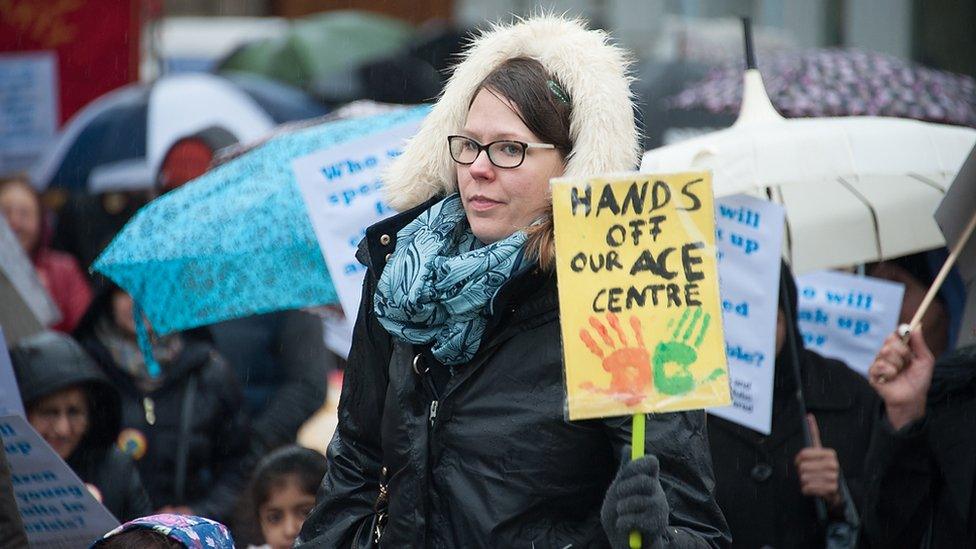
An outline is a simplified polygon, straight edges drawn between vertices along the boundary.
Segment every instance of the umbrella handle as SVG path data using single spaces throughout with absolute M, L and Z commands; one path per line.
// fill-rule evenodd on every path
M 961 234 L 932 284 L 908 326 L 907 332 L 901 337 L 906 338 L 908 332 L 914 331 L 918 326 L 921 320 L 940 288 L 952 267 L 955 263 L 976 227 L 976 212 L 974 212 L 966 227 Z
M 161 374 L 161 369 L 153 354 L 151 338 L 145 325 L 145 319 L 143 311 L 140 305 L 134 301 L 133 312 L 137 342 L 139 348 L 143 355 L 147 372 L 152 379 L 157 379 Z
M 751 21 L 751 17 L 741 17 L 743 28 L 746 63 L 746 69 L 758 69 L 757 65 L 755 53 L 752 29 Z
M 812 436 L 807 419 L 807 409 L 803 392 L 803 378 L 800 366 L 800 356 L 799 351 L 801 346 L 796 323 L 793 319 L 795 314 L 787 289 L 787 284 L 785 276 L 792 276 L 792 273 L 781 271 L 779 286 L 779 306 L 782 310 L 786 321 L 784 346 L 789 353 L 793 369 L 792 373 L 796 384 L 795 397 L 800 411 L 801 423 L 801 430 L 804 441 L 804 447 L 812 447 Z M 823 498 L 816 497 L 814 501 L 815 511 L 820 524 L 826 524 L 828 518 L 826 504 Z

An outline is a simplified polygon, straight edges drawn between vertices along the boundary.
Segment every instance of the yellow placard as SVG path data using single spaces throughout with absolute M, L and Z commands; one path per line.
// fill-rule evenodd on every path
M 715 228 L 711 174 L 705 171 L 674 174 L 627 174 L 578 180 L 554 179 L 552 185 L 559 301 L 570 420 L 702 408 L 731 404 L 722 324 L 714 234 Z

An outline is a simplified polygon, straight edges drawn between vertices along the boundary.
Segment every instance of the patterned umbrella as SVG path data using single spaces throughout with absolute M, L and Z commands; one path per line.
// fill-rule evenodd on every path
M 932 69 L 885 54 L 848 49 L 814 49 L 766 56 L 759 64 L 769 97 L 777 110 L 787 117 L 863 116 L 883 116 L 976 127 L 976 81 L 970 77 Z M 712 71 L 704 80 L 686 89 L 670 99 L 671 108 L 681 110 L 703 108 L 716 113 L 738 113 L 742 99 L 742 63 L 730 63 Z
M 337 297 L 291 167 L 292 160 L 424 117 L 429 109 L 420 107 L 362 118 L 332 122 L 281 134 L 154 201 L 138 212 L 95 262 L 93 268 L 111 279 L 135 298 L 159 335 L 231 319 L 266 312 L 336 303 Z

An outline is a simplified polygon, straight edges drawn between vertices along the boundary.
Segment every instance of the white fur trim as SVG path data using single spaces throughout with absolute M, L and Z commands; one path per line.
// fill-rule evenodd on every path
M 507 58 L 528 57 L 538 60 L 565 88 L 571 99 L 572 110 L 570 130 L 574 148 L 567 161 L 564 177 L 574 177 L 632 170 L 636 168 L 641 153 L 635 124 L 629 73 L 630 56 L 622 49 L 609 43 L 609 37 L 603 31 L 587 30 L 582 19 L 570 20 L 554 15 L 543 15 L 506 25 L 497 24 L 474 39 L 446 85 L 440 98 L 400 156 L 390 165 L 384 176 L 387 200 L 395 209 L 402 210 L 418 205 L 436 194 L 454 192 L 457 186 L 455 166 L 449 155 L 446 137 L 462 129 L 476 86 Z

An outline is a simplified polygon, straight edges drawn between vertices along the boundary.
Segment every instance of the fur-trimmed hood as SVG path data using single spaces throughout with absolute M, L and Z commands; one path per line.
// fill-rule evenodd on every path
M 388 203 L 400 211 L 420 204 L 435 195 L 455 192 L 457 188 L 455 166 L 449 155 L 446 138 L 463 127 L 475 89 L 497 66 L 514 57 L 530 57 L 540 62 L 562 85 L 570 97 L 572 109 L 570 131 L 574 147 L 568 158 L 564 176 L 569 177 L 635 170 L 641 153 L 634 117 L 634 106 L 629 85 L 632 79 L 628 73 L 632 60 L 624 50 L 610 43 L 608 35 L 603 31 L 587 30 L 582 19 L 571 20 L 553 15 L 542 15 L 506 25 L 497 24 L 473 39 L 446 85 L 440 98 L 400 156 L 390 166 L 383 177 Z

